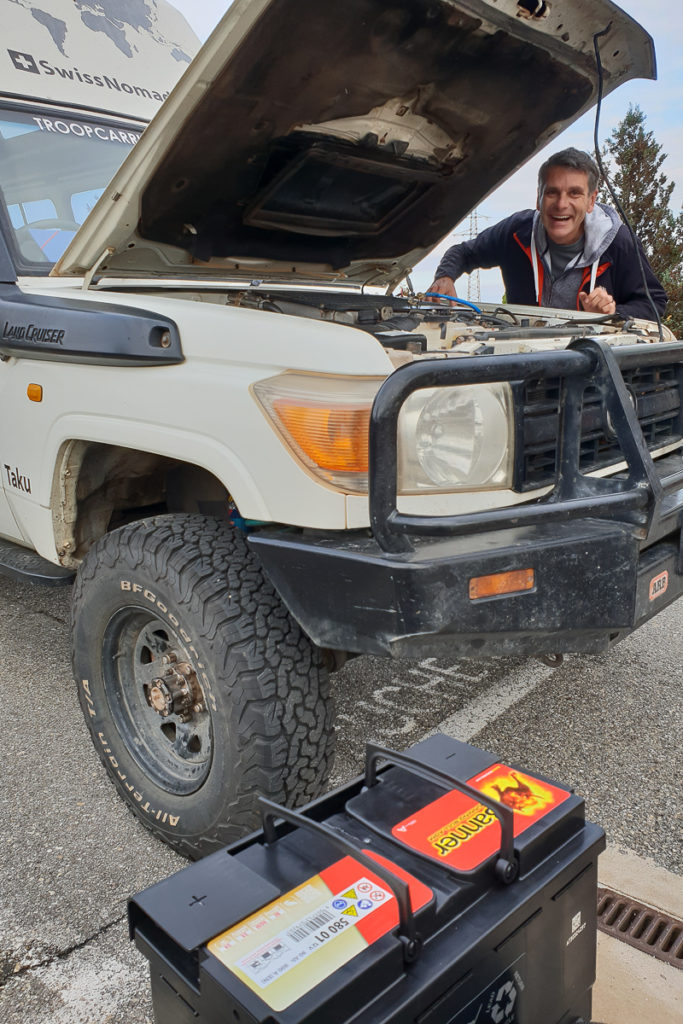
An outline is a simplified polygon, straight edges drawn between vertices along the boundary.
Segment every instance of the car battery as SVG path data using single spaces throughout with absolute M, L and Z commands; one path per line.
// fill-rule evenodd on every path
M 500 762 L 490 753 L 438 734 L 401 753 L 368 745 L 365 775 L 294 812 L 262 799 L 263 829 L 140 893 L 129 901 L 129 933 L 149 962 L 156 1024 L 389 1024 L 576 1024 L 590 1019 L 591 987 L 595 977 L 597 858 L 604 845 L 604 831 L 585 820 L 583 800 L 560 784 Z

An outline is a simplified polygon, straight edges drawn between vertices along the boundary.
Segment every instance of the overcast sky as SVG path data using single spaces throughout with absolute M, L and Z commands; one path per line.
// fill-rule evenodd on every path
M 683 202 L 683 62 L 681 58 L 681 37 L 683 33 L 683 3 L 679 0 L 620 0 L 618 5 L 643 25 L 654 39 L 657 58 L 658 78 L 656 82 L 633 80 L 620 87 L 604 101 L 600 121 L 600 141 L 604 141 L 626 113 L 630 104 L 638 104 L 646 115 L 646 129 L 652 131 L 668 156 L 662 168 L 669 179 L 675 182 L 674 203 L 678 209 Z M 594 111 L 591 111 L 554 140 L 546 151 L 542 151 L 481 204 L 477 211 L 480 230 L 516 210 L 533 206 L 535 202 L 535 181 L 538 168 L 549 153 L 568 145 L 592 151 Z M 230 4 L 231 0 L 169 0 L 180 10 L 203 42 Z M 469 219 L 455 228 L 453 235 L 438 247 L 416 268 L 412 278 L 416 289 L 428 288 L 440 255 L 447 246 L 468 236 Z M 503 290 L 501 277 L 497 271 L 483 271 L 480 276 L 481 300 L 499 301 Z M 467 277 L 459 283 L 459 295 L 467 295 Z

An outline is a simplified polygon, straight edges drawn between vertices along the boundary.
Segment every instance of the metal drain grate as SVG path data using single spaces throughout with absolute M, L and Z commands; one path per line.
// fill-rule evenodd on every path
M 598 897 L 597 906 L 599 930 L 678 968 L 683 968 L 683 922 L 606 888 L 598 887 Z

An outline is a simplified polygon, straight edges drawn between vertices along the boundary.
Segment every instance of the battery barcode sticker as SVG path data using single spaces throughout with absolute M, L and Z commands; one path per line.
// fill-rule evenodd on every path
M 295 926 L 284 930 L 250 954 L 238 960 L 236 965 L 261 988 L 267 987 L 297 964 L 323 946 L 341 936 L 343 932 L 393 898 L 391 893 L 372 882 L 363 876 L 342 892 L 337 893 L 322 907 L 312 914 L 298 921 Z
M 215 938 L 208 943 L 208 950 L 274 1010 L 283 1009 L 328 977 L 342 965 L 363 951 L 398 924 L 398 912 L 395 898 L 386 885 L 350 857 L 345 857 L 320 873 Z M 409 883 L 414 910 L 426 903 L 432 896 L 431 891 L 399 869 L 382 859 L 384 863 Z
M 300 941 L 315 930 L 333 921 L 335 916 L 331 911 L 324 911 L 301 923 L 298 927 L 287 932 L 287 936 L 294 941 Z

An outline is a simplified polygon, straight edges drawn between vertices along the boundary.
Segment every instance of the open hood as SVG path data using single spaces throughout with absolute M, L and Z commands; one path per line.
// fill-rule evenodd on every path
M 640 26 L 608 0 L 350 0 L 329 5 L 316 0 L 235 0 L 98 202 L 55 269 L 56 274 L 122 277 L 299 277 L 393 285 L 497 185 L 595 102 L 598 87 L 592 36 L 607 29 L 600 41 L 606 94 L 628 78 L 655 78 L 654 43 Z

